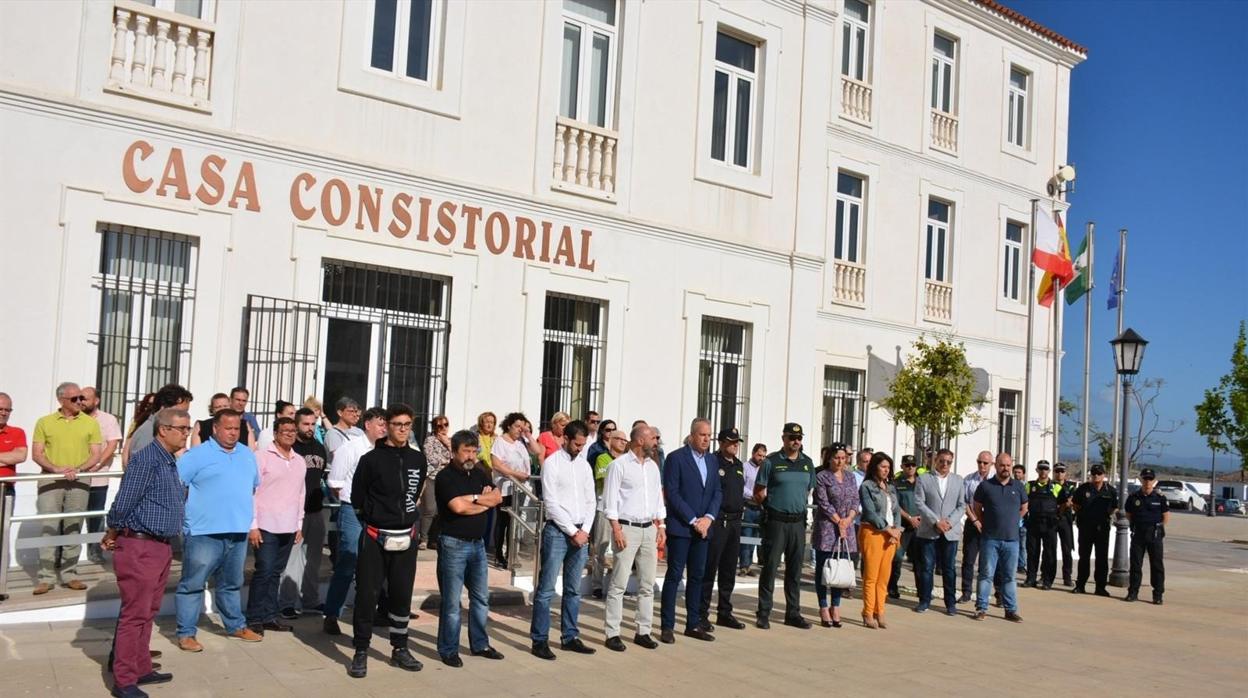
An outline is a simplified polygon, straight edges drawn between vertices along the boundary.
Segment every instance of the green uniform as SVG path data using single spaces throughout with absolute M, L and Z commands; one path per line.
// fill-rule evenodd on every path
M 899 584 L 904 556 L 909 555 L 912 563 L 916 570 L 916 587 L 918 586 L 917 577 L 918 562 L 915 547 L 916 531 L 903 517 L 902 522 L 902 537 L 900 543 L 896 548 L 895 556 L 892 565 L 888 587 L 889 594 L 899 595 Z M 893 480 L 898 496 L 898 501 L 900 509 L 910 516 L 917 516 L 916 490 L 918 477 L 912 483 L 905 478 L 903 473 L 898 473 Z
M 769 455 L 760 470 L 755 485 L 767 488 L 767 498 L 763 503 L 766 518 L 762 528 L 764 557 L 760 579 L 757 615 L 761 618 L 769 617 L 773 603 L 775 578 L 782 554 L 785 561 L 784 588 L 787 620 L 800 617 L 800 586 L 806 536 L 807 503 L 815 483 L 816 469 L 811 459 L 801 452 L 792 461 L 778 451 Z

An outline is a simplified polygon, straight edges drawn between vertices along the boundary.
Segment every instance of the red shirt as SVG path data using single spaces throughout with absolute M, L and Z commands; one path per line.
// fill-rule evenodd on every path
M 19 448 L 23 448 L 27 447 L 27 441 L 26 436 L 23 430 L 10 424 L 0 428 L 0 453 L 5 453 L 13 451 Z M 15 466 L 6 466 L 0 465 L 0 477 L 12 476 L 17 474 Z

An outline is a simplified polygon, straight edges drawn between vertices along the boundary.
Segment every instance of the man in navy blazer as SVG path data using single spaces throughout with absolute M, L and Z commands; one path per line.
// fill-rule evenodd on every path
M 663 471 L 663 483 L 667 509 L 667 568 L 661 598 L 661 643 L 674 644 L 675 609 L 678 587 L 687 565 L 685 604 L 687 613 L 685 635 L 699 640 L 712 641 L 714 636 L 700 628 L 701 592 L 707 554 L 711 523 L 720 510 L 722 495 L 717 463 L 709 449 L 712 430 L 709 420 L 697 417 L 692 423 L 686 445 L 668 454 Z

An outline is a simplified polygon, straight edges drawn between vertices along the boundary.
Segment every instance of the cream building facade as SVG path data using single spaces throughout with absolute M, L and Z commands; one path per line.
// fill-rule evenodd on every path
M 410 402 L 424 419 L 445 412 L 454 428 L 471 425 L 480 411 L 596 411 L 627 424 L 640 417 L 661 426 L 672 449 L 692 418 L 704 414 L 774 448 L 786 420 L 806 425 L 809 450 L 832 440 L 904 453 L 913 437 L 877 405 L 895 368 L 921 334 L 963 340 L 989 403 L 954 445 L 964 472 L 978 450 L 1017 449 L 1021 433 L 1026 319 L 1026 239 L 1032 198 L 1051 203 L 1045 183 L 1066 162 L 1069 72 L 1087 56 L 1084 48 L 989 0 L 689 0 L 239 2 L 228 0 L 100 0 L 52 3 L 0 2 L 0 202 L 6 214 L 0 275 L 8 295 L 0 388 L 15 398 L 14 423 L 26 427 L 54 408 L 53 387 L 63 379 L 101 386 L 108 411 L 129 416 L 135 399 L 171 380 L 192 389 L 198 418 L 212 393 L 244 383 L 262 417 L 275 399 L 354 397 L 364 403 Z M 1037 313 L 1030 461 L 1050 451 L 1047 310 Z

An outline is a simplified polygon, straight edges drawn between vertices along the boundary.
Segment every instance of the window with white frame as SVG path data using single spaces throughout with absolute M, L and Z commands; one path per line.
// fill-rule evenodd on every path
M 1030 84 L 1030 74 L 1016 67 L 1011 65 L 1009 81 L 1007 104 L 1007 141 L 1013 145 L 1023 148 L 1027 148 L 1028 126 L 1028 96 Z
M 749 324 L 705 316 L 702 320 L 697 400 L 697 415 L 710 420 L 714 431 L 733 428 L 739 429 L 744 438 L 747 426 L 749 375 Z
M 870 29 L 871 5 L 860 0 L 845 0 L 844 11 L 842 18 L 842 52 L 841 71 L 843 75 L 861 82 L 869 82 L 870 41 L 871 35 Z
M 185 383 L 189 373 L 198 248 L 193 238 L 168 233 L 109 224 L 99 226 L 101 241 L 100 266 L 94 283 L 100 294 L 96 381 L 104 410 L 117 416 L 122 423 L 127 423 L 139 398 L 169 383 Z
M 864 375 L 862 371 L 832 366 L 825 366 L 822 400 L 822 435 L 824 444 L 841 443 L 852 446 L 860 446 L 865 429 L 864 419 L 865 411 Z
M 950 265 L 951 231 L 951 222 L 952 204 L 932 198 L 929 202 L 925 230 L 925 278 L 929 280 L 950 283 L 952 277 Z
M 861 263 L 864 203 L 865 180 L 859 176 L 842 171 L 838 173 L 837 191 L 835 212 L 834 257 L 839 260 L 855 263 Z
M 215 0 L 135 0 L 137 3 L 150 6 L 160 10 L 164 10 L 208 21 L 212 21 Z
M 369 61 L 370 67 L 406 79 L 429 82 L 433 73 L 433 64 L 435 57 L 437 19 L 436 14 L 441 3 L 436 0 L 373 0 L 372 10 Z
M 1009 453 L 1021 458 L 1015 449 L 1018 441 L 1018 419 L 1021 395 L 1019 391 L 1001 389 L 999 393 L 998 406 L 998 432 L 997 453 Z
M 554 413 L 560 411 L 580 416 L 590 410 L 600 410 L 602 398 L 603 353 L 605 346 L 606 303 L 594 299 L 557 294 L 547 294 L 545 303 L 543 365 L 541 382 L 540 411 L 543 429 L 547 427 L 546 420 Z
M 563 0 L 562 75 L 561 79 L 560 114 L 567 118 L 608 129 L 613 128 L 617 43 L 617 0 Z
M 1021 275 L 1025 270 L 1022 261 L 1022 250 L 1024 226 L 1016 221 L 1007 221 L 1005 230 L 1003 262 L 1002 287 L 1003 298 L 1018 302 L 1021 297 Z
M 955 114 L 956 96 L 957 60 L 958 44 L 957 40 L 935 32 L 931 64 L 931 107 L 940 112 L 948 114 Z
M 711 158 L 747 170 L 753 166 L 752 155 L 755 125 L 753 117 L 757 98 L 757 73 L 759 45 L 720 30 L 716 37 Z

